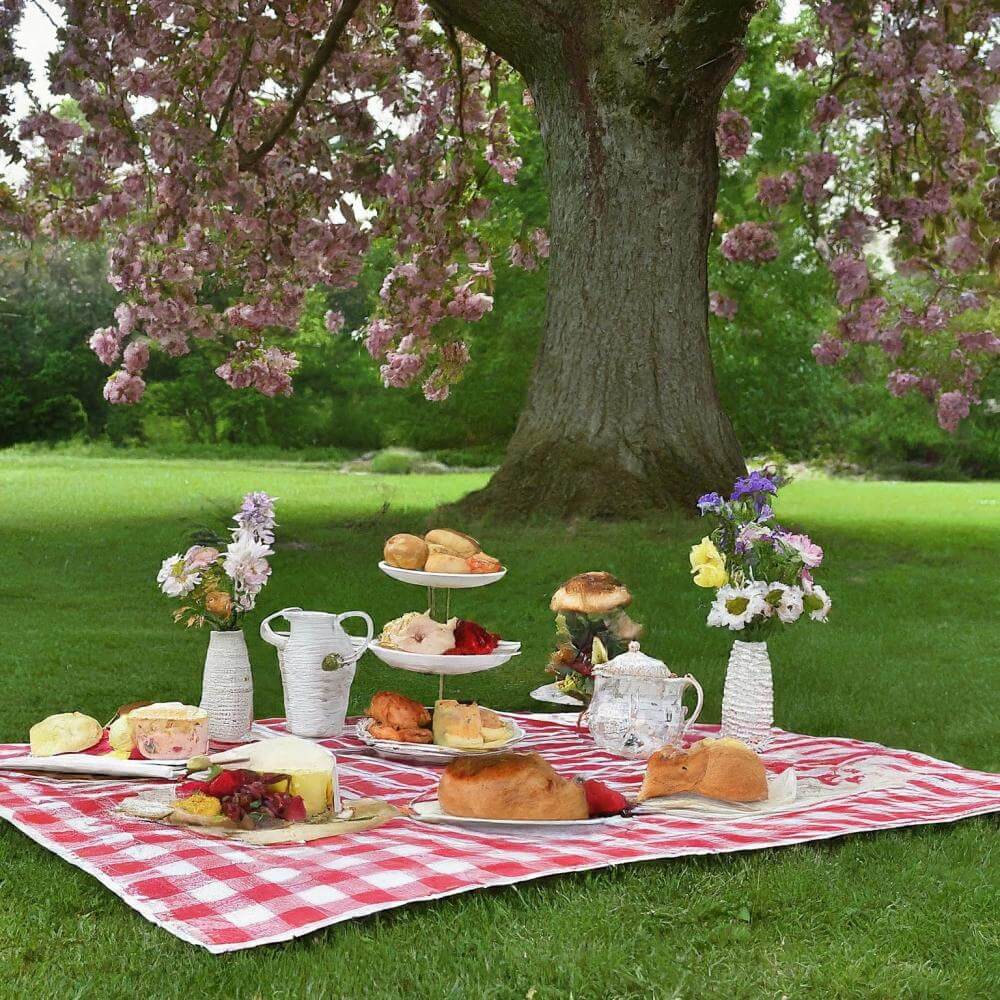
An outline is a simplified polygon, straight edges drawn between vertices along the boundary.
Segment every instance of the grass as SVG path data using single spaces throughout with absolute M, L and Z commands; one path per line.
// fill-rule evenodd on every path
M 0 997 L 369 997 L 597 998 L 732 997 L 985 997 L 1000 994 L 996 957 L 997 842 L 994 818 L 748 854 L 648 863 L 463 895 L 341 925 L 288 944 L 215 958 L 156 929 L 88 877 L 0 822 Z M 431 510 L 482 483 L 478 475 L 386 477 L 341 475 L 326 467 L 281 462 L 115 459 L 19 452 L 0 454 L 0 541 L 4 627 L 0 740 L 22 741 L 30 724 L 53 711 L 75 709 L 105 718 L 123 701 L 140 698 L 197 700 L 206 636 L 171 626 L 168 602 L 157 594 L 150 577 L 192 524 L 229 517 L 243 491 L 264 488 L 280 497 L 279 552 L 260 612 L 297 604 L 316 609 L 367 609 L 379 623 L 419 604 L 420 594 L 377 573 L 375 560 L 387 533 L 425 526 Z M 1000 522 L 1000 484 L 804 481 L 787 488 L 779 508 L 784 521 L 804 526 L 827 550 L 824 581 L 836 601 L 832 624 L 797 628 L 772 644 L 779 724 L 799 731 L 845 735 L 913 748 L 980 769 L 999 770 L 1000 628 L 995 610 Z M 631 584 L 635 616 L 647 623 L 646 647 L 706 686 L 705 720 L 718 720 L 728 639 L 704 627 L 699 595 L 687 580 L 686 551 L 699 525 L 666 519 L 632 525 L 469 525 L 512 569 L 503 584 L 457 597 L 457 610 L 524 642 L 523 657 L 499 671 L 458 679 L 448 692 L 503 708 L 528 709 L 552 639 L 548 595 L 565 577 L 582 570 L 607 567 Z M 353 688 L 353 711 L 382 685 L 430 699 L 436 680 L 392 672 L 367 656 Z M 258 715 L 281 714 L 280 687 L 273 650 L 250 634 Z

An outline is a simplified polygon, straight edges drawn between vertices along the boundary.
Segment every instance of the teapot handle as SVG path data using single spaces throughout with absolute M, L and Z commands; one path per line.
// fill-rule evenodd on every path
M 261 622 L 260 629 L 260 634 L 262 639 L 283 652 L 289 639 L 289 633 L 282 633 L 274 631 L 269 624 L 273 619 L 284 616 L 287 611 L 300 611 L 300 608 L 285 608 L 268 616 Z
M 373 622 L 371 618 L 367 613 L 359 611 L 352 611 L 338 614 L 336 618 L 336 626 L 341 626 L 343 621 L 349 618 L 356 617 L 363 619 L 366 625 L 367 634 L 364 638 L 363 642 L 353 660 L 355 662 L 361 657 L 368 647 L 372 640 L 374 632 Z M 351 636 L 348 632 L 348 638 L 356 642 L 360 637 Z
M 688 685 L 694 687 L 697 692 L 697 703 L 691 718 L 686 721 L 684 728 L 686 732 L 688 727 L 692 726 L 698 718 L 702 709 L 704 697 L 702 688 L 698 681 L 691 675 L 687 674 L 684 678 Z

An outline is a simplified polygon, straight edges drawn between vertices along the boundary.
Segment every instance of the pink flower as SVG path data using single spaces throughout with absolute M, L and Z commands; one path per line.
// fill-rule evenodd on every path
M 110 366 L 116 362 L 120 354 L 121 334 L 113 326 L 96 330 L 91 336 L 88 343 L 91 348 L 103 364 Z
M 804 566 L 810 568 L 816 568 L 822 563 L 824 554 L 822 548 L 811 540 L 808 535 L 782 532 L 778 536 L 782 544 L 797 553 L 802 561 Z
M 811 349 L 811 353 L 818 363 L 822 365 L 833 365 L 840 361 L 847 353 L 847 347 L 843 341 L 825 334 Z
M 899 370 L 895 370 L 890 372 L 887 378 L 887 387 L 891 395 L 897 397 L 901 397 L 905 395 L 918 385 L 920 379 L 915 374 Z
M 732 320 L 738 312 L 738 304 L 734 299 L 727 297 L 716 291 L 709 292 L 709 311 L 719 317 L 728 320 Z
M 145 389 L 145 383 L 139 376 L 130 374 L 122 369 L 112 374 L 105 384 L 103 391 L 104 398 L 111 404 L 135 404 L 141 399 Z
M 342 330 L 345 322 L 345 318 L 343 312 L 338 310 L 334 311 L 326 311 L 324 318 L 325 328 L 332 334 L 337 334 Z
M 962 420 L 969 416 L 970 410 L 970 399 L 962 393 L 957 391 L 945 392 L 938 398 L 937 415 L 939 426 L 950 433 L 954 433 Z
M 839 118 L 844 112 L 844 107 L 836 96 L 832 94 L 826 94 L 817 101 L 811 125 L 813 130 L 818 131 L 825 125 Z
M 815 204 L 829 195 L 824 186 L 835 174 L 839 165 L 839 160 L 836 155 L 823 152 L 808 155 L 805 161 L 799 169 L 799 173 L 803 180 L 803 199 L 810 204 Z
M 804 39 L 797 42 L 793 48 L 792 57 L 792 61 L 797 69 L 802 70 L 809 68 L 816 64 L 817 55 L 817 51 L 813 43 L 810 39 Z
M 864 261 L 850 254 L 840 254 L 828 263 L 828 268 L 838 287 L 837 300 L 840 305 L 845 306 L 864 295 L 869 285 L 869 272 Z
M 737 111 L 728 108 L 720 113 L 717 120 L 716 133 L 716 141 L 720 155 L 727 158 L 739 160 L 746 154 L 752 137 L 751 125 L 748 119 Z
M 761 176 L 758 180 L 758 187 L 757 200 L 766 207 L 776 207 L 787 203 L 797 184 L 797 178 L 794 172 L 787 171 L 779 177 L 771 176 Z
M 774 260 L 778 255 L 778 247 L 774 233 L 769 226 L 754 222 L 744 222 L 736 225 L 722 237 L 721 253 L 728 260 L 735 262 L 743 262 L 758 265 Z
M 184 559 L 185 566 L 192 571 L 199 571 L 207 568 L 216 562 L 219 557 L 220 553 L 218 549 L 212 547 L 196 545 L 190 547 L 185 554 Z
M 148 344 L 142 341 L 133 341 L 125 347 L 123 358 L 123 366 L 128 373 L 134 375 L 141 374 L 148 365 L 150 354 Z

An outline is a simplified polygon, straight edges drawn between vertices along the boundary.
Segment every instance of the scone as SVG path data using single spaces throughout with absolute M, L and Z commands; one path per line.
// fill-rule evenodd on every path
M 384 548 L 384 558 L 386 563 L 395 567 L 414 570 L 423 570 L 429 551 L 426 542 L 417 536 L 404 533 L 400 533 L 390 537 L 386 542 Z
M 764 765 L 756 753 L 740 741 L 729 738 L 701 740 L 687 751 L 678 751 L 668 748 L 658 751 L 649 759 L 637 801 L 684 792 L 691 792 L 718 800 L 737 803 L 763 801 L 769 797 Z

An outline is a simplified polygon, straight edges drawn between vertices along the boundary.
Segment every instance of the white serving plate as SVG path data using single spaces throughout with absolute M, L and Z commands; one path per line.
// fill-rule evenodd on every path
M 442 765 L 460 757 L 466 757 L 499 752 L 508 750 L 523 740 L 526 733 L 513 719 L 503 718 L 504 723 L 511 732 L 511 739 L 501 746 L 479 749 L 466 749 L 446 747 L 433 744 L 415 744 L 373 738 L 368 731 L 373 719 L 363 718 L 358 721 L 355 731 L 357 738 L 381 757 L 416 762 Z
M 482 587 L 500 581 L 506 574 L 506 567 L 495 573 L 433 573 L 420 570 L 412 570 L 392 566 L 381 560 L 378 565 L 381 570 L 392 578 L 405 583 L 427 587 L 445 589 L 466 589 Z
M 520 654 L 520 643 L 502 640 L 493 653 L 476 655 L 437 655 L 412 653 L 384 647 L 376 640 L 370 644 L 369 651 L 389 666 L 418 673 L 444 675 L 460 675 L 488 670 L 502 665 L 515 656 Z
M 530 692 L 530 697 L 537 701 L 547 703 L 581 708 L 585 707 L 583 701 L 561 691 L 555 682 L 538 687 Z
M 580 820 L 542 820 L 488 819 L 448 815 L 442 811 L 439 801 L 435 799 L 411 803 L 410 808 L 414 817 L 423 822 L 493 829 L 496 832 L 524 832 L 534 835 L 547 832 L 564 832 L 577 830 L 583 832 L 592 827 L 615 823 L 627 822 L 627 818 L 618 815 Z

